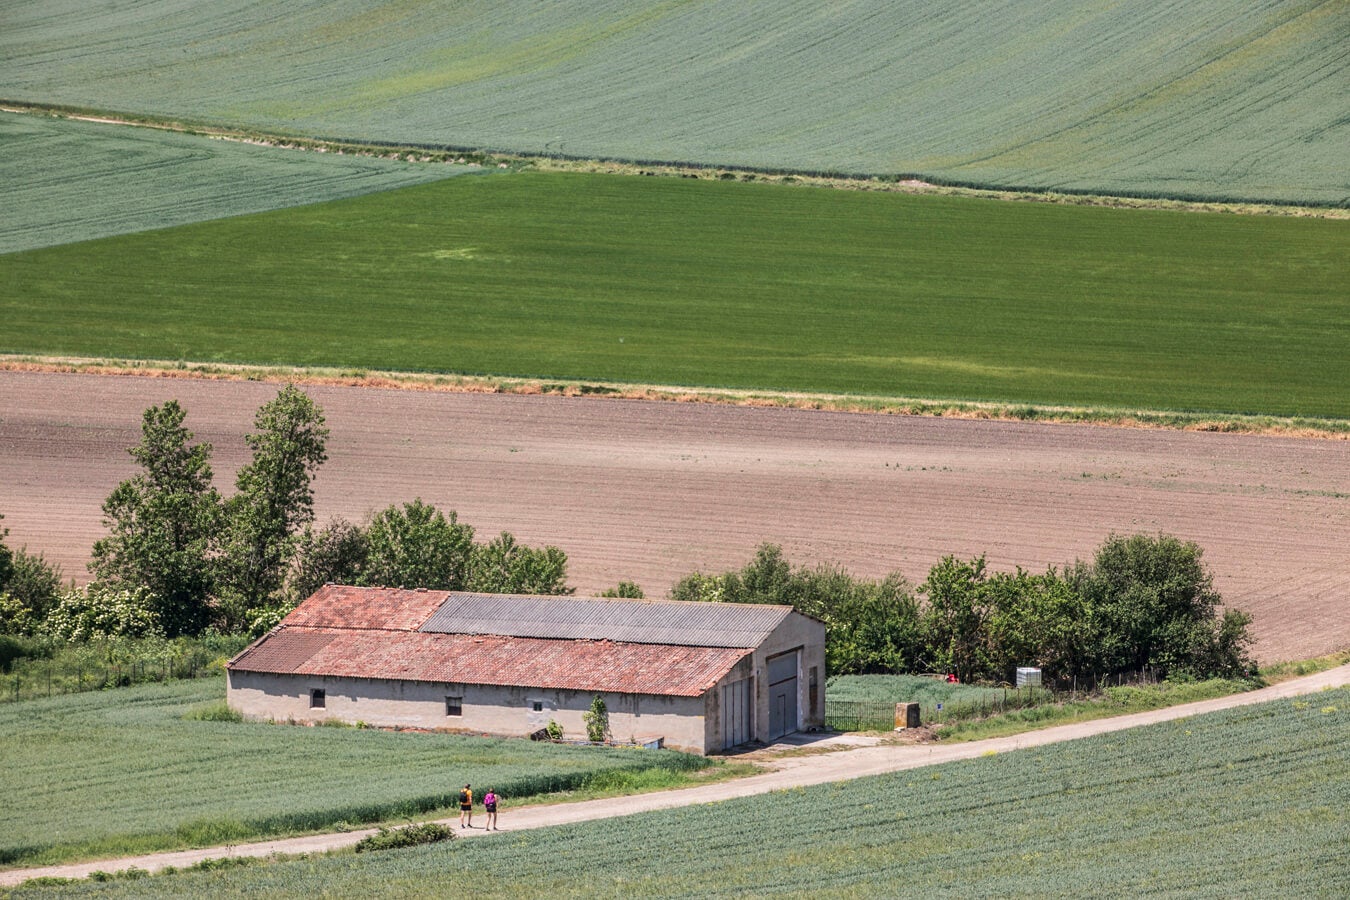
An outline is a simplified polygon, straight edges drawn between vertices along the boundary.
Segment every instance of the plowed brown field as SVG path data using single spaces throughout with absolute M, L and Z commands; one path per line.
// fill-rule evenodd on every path
M 1265 661 L 1314 655 L 1350 646 L 1350 441 L 905 417 L 584 398 L 442 393 L 310 386 L 330 425 L 329 459 L 315 481 L 319 519 L 339 515 L 356 520 L 392 502 L 420 498 L 460 514 L 484 539 L 505 528 L 528 544 L 556 543 L 570 555 L 570 582 L 585 594 L 628 578 L 658 597 L 682 574 L 739 567 L 762 541 L 781 543 L 794 563 L 838 562 L 856 574 L 874 576 L 897 569 L 919 582 L 939 556 L 987 554 L 991 567 L 1036 569 L 1088 556 L 1109 532 L 1166 531 L 1201 544 L 1226 602 L 1254 613 L 1258 656 Z M 218 486 L 228 495 L 255 409 L 276 394 L 275 384 L 0 372 L 0 508 L 13 545 L 40 551 L 82 581 L 91 544 L 102 534 L 100 502 L 135 467 L 124 449 L 139 441 L 140 415 L 148 405 L 178 398 L 198 439 L 213 443 Z

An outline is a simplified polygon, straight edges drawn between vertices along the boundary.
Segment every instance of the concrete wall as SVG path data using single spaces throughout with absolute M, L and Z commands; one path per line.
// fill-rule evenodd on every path
M 228 704 L 248 718 L 313 723 L 329 719 L 387 727 L 397 726 L 523 737 L 555 720 L 573 740 L 587 737 L 583 714 L 589 710 L 595 693 L 498 686 L 266 674 L 234 671 L 228 672 Z M 797 719 L 799 730 L 824 726 L 825 661 L 823 624 L 794 612 L 751 654 L 699 698 L 604 693 L 613 740 L 624 741 L 663 737 L 667 747 L 701 753 L 723 750 L 721 703 L 723 686 L 749 677 L 752 681 L 754 720 L 752 739 L 765 740 L 770 732 L 768 660 L 785 652 L 798 651 L 797 684 Z M 461 697 L 461 716 L 446 715 L 446 697 Z M 325 709 L 311 709 L 310 690 L 325 690 Z M 817 684 L 813 705 L 809 680 L 814 667 Z
M 482 685 L 284 675 L 232 671 L 228 673 L 227 694 L 229 706 L 250 719 L 311 723 L 330 719 L 386 727 L 405 727 L 521 737 L 546 726 L 550 718 L 562 726 L 568 739 L 586 739 L 584 715 L 590 708 L 595 693 Z M 617 741 L 663 737 L 666 747 L 700 753 L 706 749 L 706 698 L 601 693 L 608 707 L 611 737 Z M 325 709 L 313 709 L 310 705 L 311 689 L 325 690 Z M 446 697 L 461 697 L 461 716 L 447 716 Z
M 753 698 L 755 717 L 752 740 L 766 740 L 769 733 L 769 688 L 767 676 L 767 660 L 786 652 L 798 650 L 798 696 L 797 717 L 799 730 L 824 727 L 825 673 L 825 635 L 823 623 L 793 612 L 746 660 L 740 663 L 709 692 L 707 703 L 705 745 L 713 753 L 723 748 L 721 702 L 723 686 L 748 677 L 753 678 Z M 811 703 L 810 679 L 812 667 L 816 670 L 815 704 Z

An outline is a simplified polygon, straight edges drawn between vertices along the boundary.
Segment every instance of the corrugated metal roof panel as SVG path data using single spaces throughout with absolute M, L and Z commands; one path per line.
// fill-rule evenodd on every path
M 450 634 L 471 634 L 560 639 L 602 640 L 700 647 L 747 648 L 757 647 L 792 611 L 790 607 L 746 604 L 546 596 L 452 593 L 418 630 Z
M 750 650 L 735 648 L 700 647 L 432 633 L 283 627 L 263 640 L 252 653 L 242 654 L 228 665 L 232 670 L 286 674 L 491 685 L 674 696 L 699 696 L 725 676 Z

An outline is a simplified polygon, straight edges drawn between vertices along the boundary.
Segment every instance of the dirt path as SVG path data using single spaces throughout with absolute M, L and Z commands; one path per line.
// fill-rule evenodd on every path
M 1350 664 L 1330 670 L 1251 692 L 1125 716 L 1068 724 L 1012 736 L 964 743 L 907 745 L 882 744 L 828 753 L 781 757 L 770 762 L 771 771 L 735 781 L 670 791 L 566 804 L 532 806 L 501 811 L 504 833 L 714 802 L 790 788 L 842 781 L 1052 744 L 1237 707 L 1292 697 L 1350 684 Z M 134 866 L 154 872 L 169 866 L 183 867 L 208 858 L 315 853 L 350 847 L 375 830 L 354 831 L 49 867 L 0 871 L 0 887 L 13 886 L 29 878 L 44 876 L 82 878 L 94 871 L 120 871 Z M 498 838 L 477 828 L 456 833 L 460 836 Z M 457 826 L 458 818 L 438 820 L 445 825 Z M 474 812 L 481 824 L 481 811 Z
M 837 563 L 859 575 L 877 577 L 896 569 L 918 583 L 943 555 L 987 555 L 991 569 L 1039 568 L 1088 557 L 1110 532 L 1169 532 L 1200 544 L 1226 602 L 1253 613 L 1257 656 L 1264 661 L 1310 657 L 1350 645 L 1350 441 L 893 416 L 606 399 L 438 393 L 318 386 L 306 389 L 324 409 L 330 427 L 329 458 L 316 479 L 318 517 L 358 519 L 393 502 L 421 499 L 460 514 L 484 539 L 506 529 L 528 544 L 556 544 L 570 555 L 569 582 L 586 594 L 634 579 L 652 596 L 663 596 L 677 578 L 696 570 L 715 572 L 744 564 L 763 541 L 779 543 L 797 564 Z M 273 384 L 0 371 L 0 508 L 13 545 L 41 552 L 82 581 L 92 543 L 102 535 L 100 503 L 134 468 L 125 448 L 138 442 L 142 410 L 175 397 L 186 407 L 188 426 L 213 445 L 217 487 L 229 494 L 256 408 L 276 394 Z

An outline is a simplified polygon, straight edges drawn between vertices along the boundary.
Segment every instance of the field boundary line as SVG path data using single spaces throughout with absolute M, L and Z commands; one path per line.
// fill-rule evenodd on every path
M 1071 424 L 1138 429 L 1221 433 L 1323 440 L 1350 440 L 1350 420 L 1098 408 L 1022 403 L 774 391 L 696 386 L 656 385 L 584 380 L 471 375 L 333 367 L 294 367 L 177 361 L 60 357 L 0 353 L 0 373 L 73 374 L 118 377 L 253 382 L 444 393 L 480 393 L 689 403 L 953 419 L 1022 422 L 1037 424 Z
M 241 126 L 0 98 L 0 112 L 152 129 L 302 152 L 331 152 L 405 159 L 410 162 L 446 162 L 446 157 L 473 156 L 483 165 L 543 171 L 567 171 L 601 175 L 681 177 L 719 179 L 727 176 L 771 184 L 909 194 L 955 196 L 1004 201 L 1191 212 L 1213 212 L 1230 214 L 1350 219 L 1350 210 L 1343 206 L 1249 200 L 1214 200 L 1116 195 L 1106 193 L 1053 191 L 1022 187 L 1004 187 L 949 181 L 920 173 L 829 173 L 804 170 L 672 161 L 655 161 L 523 153 L 509 149 L 287 134 Z
M 653 793 L 504 810 L 505 831 L 512 832 L 716 802 L 820 784 L 838 782 L 1044 746 L 1239 707 L 1297 697 L 1350 684 L 1350 664 L 1252 691 L 1149 711 L 1056 726 L 1016 735 L 955 744 L 883 745 L 778 760 L 770 771 L 734 781 Z M 35 868 L 0 871 L 0 887 L 11 887 L 35 877 L 86 878 L 94 871 L 119 871 L 134 867 L 153 872 L 169 867 L 185 867 L 206 859 L 295 855 L 346 849 L 378 829 L 361 830 Z M 457 817 L 435 820 L 452 827 Z M 466 834 L 478 838 L 486 835 L 478 829 Z

